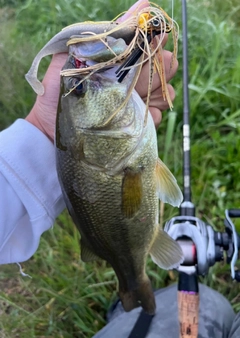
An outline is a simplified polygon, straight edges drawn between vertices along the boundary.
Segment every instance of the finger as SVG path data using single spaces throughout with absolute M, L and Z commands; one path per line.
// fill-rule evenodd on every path
M 150 101 L 149 108 L 149 110 L 153 118 L 154 123 L 157 129 L 162 119 L 162 111 L 169 108 L 167 101 L 163 99 L 161 92 L 159 92 L 160 88 L 153 93 L 152 94 Z M 168 88 L 171 99 L 173 101 L 175 97 L 175 92 L 173 87 L 169 84 L 168 83 Z
M 161 44 L 163 48 L 164 48 L 168 40 L 168 35 L 169 34 L 165 33 Z
M 158 127 L 160 124 L 162 119 L 162 115 L 161 110 L 157 109 L 159 108 L 153 107 L 149 107 L 149 110 L 151 114 L 156 128 L 158 128 Z
M 167 100 L 163 98 L 161 88 L 157 88 L 156 90 L 151 93 L 150 102 L 150 106 L 154 106 L 163 111 L 164 110 L 168 109 L 169 107 Z M 174 101 L 175 97 L 175 91 L 173 87 L 169 84 L 167 84 L 167 89 L 168 87 L 169 94 L 171 101 Z
M 52 60 L 45 74 L 44 78 L 42 82 L 45 88 L 45 95 L 49 93 L 51 96 L 54 89 L 55 90 L 59 90 L 60 86 L 60 72 L 66 61 L 68 54 L 64 53 L 60 53 L 58 54 L 54 54 L 52 58 Z
M 157 88 L 156 90 L 151 93 L 150 101 L 149 103 L 149 107 L 154 107 L 162 111 L 168 109 L 169 107 L 167 100 L 163 98 L 161 88 Z M 169 84 L 167 84 L 167 89 L 168 87 L 169 95 L 172 102 L 175 98 L 175 91 L 173 87 Z M 145 98 L 144 96 L 143 101 L 146 102 L 146 97 Z
M 172 79 L 176 72 L 178 67 L 178 62 L 179 61 L 175 60 L 171 67 L 173 53 L 164 50 L 163 53 L 163 60 L 165 68 L 166 79 L 166 83 Z M 147 91 L 148 89 L 146 83 L 148 81 L 149 77 L 149 62 L 147 62 L 142 68 L 142 70 L 135 88 L 141 97 L 145 97 L 147 95 Z M 162 86 L 159 75 L 156 72 L 153 77 L 152 90 L 153 91 Z

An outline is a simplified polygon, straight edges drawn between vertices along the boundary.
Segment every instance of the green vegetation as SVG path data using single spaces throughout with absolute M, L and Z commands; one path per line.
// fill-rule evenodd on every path
M 194 0 L 188 2 L 190 98 L 191 119 L 193 200 L 197 208 L 197 216 L 213 225 L 215 229 L 223 230 L 224 208 L 239 207 L 240 191 L 240 59 L 239 51 L 240 9 L 239 0 L 225 0 L 200 1 Z M 104 325 L 106 311 L 116 297 L 116 278 L 111 268 L 105 263 L 84 264 L 79 257 L 79 236 L 66 211 L 58 219 L 53 229 L 43 235 L 38 252 L 27 262 L 23 264 L 24 271 L 33 278 L 21 277 L 17 266 L 0 266 L 0 337 L 70 337 L 90 337 Z M 0 129 L 5 128 L 17 118 L 26 116 L 34 102 L 35 96 L 24 77 L 37 51 L 56 33 L 63 27 L 71 23 L 89 20 L 109 20 L 132 5 L 133 0 L 124 0 L 117 2 L 113 0 L 105 0 L 93 1 L 42 0 L 8 1 L 0 0 Z M 181 146 L 182 104 L 182 84 L 181 73 L 182 67 L 181 36 L 180 34 L 179 49 L 179 70 L 172 83 L 176 90 L 174 109 L 177 115 L 164 113 L 162 123 L 158 132 L 160 156 L 165 159 L 181 184 L 182 151 Z M 220 292 L 230 300 L 235 310 L 240 311 L 239 285 L 231 281 L 229 265 L 216 264 L 202 281 Z M 177 280 L 175 275 L 159 269 L 149 261 L 148 273 L 155 288 L 163 287 Z M 175 1 L 175 18 L 181 27 L 180 1 Z M 164 220 L 178 213 L 178 210 L 165 206 Z M 159 4 L 171 14 L 170 1 L 165 0 Z M 49 59 L 43 62 L 40 72 L 44 75 Z M 170 123 L 175 125 L 173 134 Z M 235 224 L 240 232 L 240 223 Z

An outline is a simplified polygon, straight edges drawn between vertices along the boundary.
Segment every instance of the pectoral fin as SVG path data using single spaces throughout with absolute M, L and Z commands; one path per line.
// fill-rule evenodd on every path
M 175 206 L 179 207 L 183 199 L 183 196 L 174 176 L 173 175 L 164 163 L 159 159 L 158 160 L 156 167 L 157 190 L 157 192 L 159 199 L 165 203 L 169 203 L 173 206 Z
M 184 258 L 182 250 L 178 243 L 171 238 L 167 233 L 162 230 L 159 229 L 155 239 L 150 250 L 151 257 L 154 263 L 158 265 L 160 268 L 167 269 L 172 269 L 176 268 L 183 262 Z
M 83 262 L 88 262 L 92 261 L 99 260 L 99 258 L 96 254 L 92 252 L 90 248 L 86 245 L 84 241 L 81 239 L 80 243 L 81 247 L 81 258 Z
M 129 218 L 133 217 L 135 213 L 139 210 L 141 204 L 143 192 L 142 183 L 142 173 L 140 172 L 137 173 L 132 171 L 131 169 L 125 169 L 125 174 L 123 179 L 122 188 L 122 211 L 125 217 Z

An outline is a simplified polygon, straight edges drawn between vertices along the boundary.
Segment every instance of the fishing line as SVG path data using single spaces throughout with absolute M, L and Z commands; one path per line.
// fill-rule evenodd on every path
M 174 21 L 174 0 L 172 0 L 172 12 L 171 16 L 173 21 Z

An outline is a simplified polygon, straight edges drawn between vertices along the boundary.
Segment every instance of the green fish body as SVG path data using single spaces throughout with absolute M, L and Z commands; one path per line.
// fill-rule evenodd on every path
M 131 71 L 122 83 L 118 83 L 115 73 L 116 67 L 107 70 L 95 73 L 78 85 L 77 84 L 81 77 L 62 77 L 61 93 L 56 124 L 56 149 L 57 169 L 66 205 L 81 235 L 81 259 L 86 262 L 98 259 L 103 259 L 110 263 L 116 273 L 119 283 L 119 294 L 125 310 L 129 311 L 138 306 L 142 306 L 147 313 L 154 314 L 155 310 L 155 302 L 150 281 L 145 272 L 146 260 L 149 253 L 154 261 L 161 267 L 167 269 L 177 267 L 183 260 L 183 255 L 179 245 L 168 236 L 159 226 L 159 198 L 176 206 L 180 206 L 182 195 L 174 177 L 169 170 L 158 157 L 157 140 L 154 123 L 150 113 L 145 126 L 144 121 L 146 107 L 137 92 L 133 91 L 127 103 L 123 104 L 129 91 L 133 75 Z M 69 58 L 63 69 L 70 69 L 76 66 L 71 52 Z M 81 52 L 81 44 L 73 46 L 75 55 L 78 48 Z M 112 117 L 115 111 L 119 112 Z M 71 92 L 73 86 L 77 87 Z

